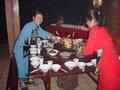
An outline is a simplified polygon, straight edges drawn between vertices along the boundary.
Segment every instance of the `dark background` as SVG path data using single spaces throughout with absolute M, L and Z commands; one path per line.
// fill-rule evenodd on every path
M 7 43 L 7 28 L 6 21 L 5 8 L 5 4 L 4 0 L 0 0 L 0 43 Z
M 32 15 L 35 10 L 42 10 L 44 13 L 44 21 L 42 25 L 43 28 L 45 28 L 45 25 L 49 24 L 54 23 L 57 21 L 57 18 L 62 16 L 64 19 L 66 24 L 80 24 L 80 25 L 85 23 L 84 20 L 85 15 L 87 11 L 91 6 L 92 4 L 92 0 L 19 0 L 20 18 L 20 27 L 22 30 L 23 25 L 31 21 L 32 19 Z M 6 23 L 5 6 L 5 2 L 4 0 L 0 0 L 0 12 L 1 10 L 0 17 L 0 43 L 7 43 L 7 36 Z
M 48 24 L 55 23 L 57 20 L 57 18 L 62 16 L 64 19 L 66 24 L 84 24 L 84 17 L 87 11 L 91 6 L 91 1 L 93 0 L 24 0 L 24 3 L 23 0 L 21 0 L 19 1 L 20 5 L 20 16 L 21 26 L 22 28 L 24 24 L 32 20 L 32 13 L 36 10 L 41 10 L 43 11 L 45 15 L 43 16 L 45 16 L 44 21 L 42 25 L 44 26 Z

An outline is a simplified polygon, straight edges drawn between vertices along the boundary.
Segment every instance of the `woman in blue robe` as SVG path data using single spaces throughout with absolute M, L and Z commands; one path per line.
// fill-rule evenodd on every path
M 30 23 L 25 24 L 18 37 L 15 43 L 13 50 L 15 57 L 18 69 L 18 78 L 26 78 L 26 75 L 28 75 L 28 57 L 25 57 L 24 59 L 23 50 L 23 46 L 25 46 L 25 39 L 30 36 L 33 30 L 37 29 L 38 35 L 40 37 L 44 39 L 47 39 L 49 37 L 49 33 L 45 31 L 39 26 L 43 21 L 43 13 L 40 11 L 36 11 L 34 15 L 33 16 L 33 21 L 29 22 Z

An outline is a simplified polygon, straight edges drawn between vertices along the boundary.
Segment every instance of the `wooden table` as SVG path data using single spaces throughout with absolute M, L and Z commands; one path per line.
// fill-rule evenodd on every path
M 50 90 L 51 86 L 51 77 L 60 76 L 70 75 L 77 74 L 87 73 L 92 79 L 93 80 L 96 82 L 94 78 L 88 73 L 93 72 L 95 71 L 95 67 L 93 66 L 88 67 L 88 66 L 85 67 L 85 71 L 80 70 L 78 67 L 76 67 L 72 70 L 68 70 L 68 68 L 64 66 L 64 62 L 68 60 L 71 60 L 77 56 L 73 55 L 75 54 L 71 55 L 71 57 L 67 59 L 63 59 L 58 56 L 60 55 L 58 55 L 54 57 L 51 56 L 47 54 L 44 55 L 45 60 L 44 63 L 47 63 L 47 60 L 53 60 L 53 63 L 56 63 L 61 65 L 63 69 L 67 71 L 67 73 L 61 70 L 57 71 L 59 72 L 54 72 L 51 70 L 50 70 L 46 73 L 41 72 L 43 71 L 39 71 L 32 73 L 28 74 L 31 76 L 29 77 L 38 78 L 42 78 L 44 82 L 44 87 L 45 85 L 46 90 Z M 79 61 L 89 62 L 92 58 L 96 58 L 96 56 L 94 55 L 90 56 L 87 56 L 83 58 L 78 58 L 81 60 Z M 30 66 L 30 73 L 33 69 L 34 68 Z

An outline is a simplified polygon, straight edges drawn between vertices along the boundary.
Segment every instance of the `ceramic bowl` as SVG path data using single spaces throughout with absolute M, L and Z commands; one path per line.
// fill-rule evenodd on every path
M 73 61 L 77 64 L 79 62 L 79 58 L 74 58 Z
M 30 57 L 30 61 L 33 62 L 35 62 L 39 60 L 40 59 L 36 56 L 32 57 Z
M 31 62 L 31 65 L 35 68 L 37 68 L 39 66 L 39 62 L 37 61 L 35 62 Z
M 48 40 L 42 40 L 43 45 L 44 44 L 48 43 Z
M 77 65 L 79 68 L 80 69 L 81 69 L 85 68 L 86 64 L 87 63 L 82 62 L 78 62 Z
M 36 48 L 38 46 L 36 45 L 30 45 L 31 48 Z
M 93 66 L 93 63 L 91 62 L 86 63 L 87 66 Z
M 68 61 L 63 64 L 70 70 L 73 70 L 74 67 L 76 67 L 76 63 L 73 61 Z
M 62 66 L 58 64 L 54 64 L 53 63 L 52 68 L 54 72 L 58 72 L 58 71 L 61 67 Z
M 36 51 L 38 49 L 36 48 L 31 48 L 28 50 L 32 51 Z
M 30 53 L 33 57 L 34 56 L 37 54 L 37 51 L 30 51 Z
M 40 69 L 43 73 L 47 73 L 49 69 L 50 68 L 48 64 L 42 64 L 44 65 L 40 65 L 39 69 L 40 67 Z

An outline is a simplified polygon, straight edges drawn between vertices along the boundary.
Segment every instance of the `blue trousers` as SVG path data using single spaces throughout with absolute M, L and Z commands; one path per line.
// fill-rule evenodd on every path
M 14 53 L 17 65 L 18 71 L 18 78 L 25 78 L 27 73 L 28 76 L 28 57 L 24 58 L 23 53 L 23 47 L 21 46 L 15 46 L 13 52 L 14 50 Z

